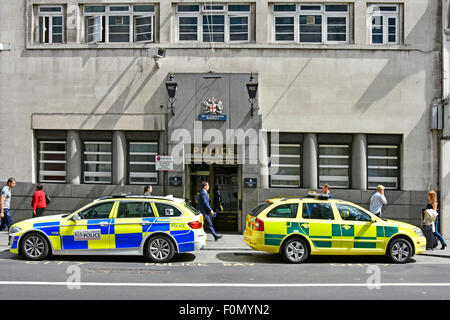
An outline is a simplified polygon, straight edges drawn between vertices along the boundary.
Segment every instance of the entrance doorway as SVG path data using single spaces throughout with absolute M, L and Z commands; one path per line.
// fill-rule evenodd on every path
M 194 206 L 198 209 L 198 195 L 202 187 L 202 182 L 207 181 L 210 186 L 209 194 L 211 206 L 217 215 L 213 222 L 215 230 L 219 232 L 227 231 L 228 232 L 238 232 L 238 219 L 240 215 L 239 208 L 240 194 L 239 171 L 239 165 L 197 164 L 191 165 L 191 183 L 190 198 Z M 220 192 L 223 202 L 223 212 L 217 208 L 217 191 Z

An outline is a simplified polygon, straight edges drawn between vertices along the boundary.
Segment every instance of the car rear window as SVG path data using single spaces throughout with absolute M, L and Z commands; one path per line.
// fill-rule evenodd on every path
M 195 208 L 187 202 L 184 202 L 184 206 L 190 210 L 190 211 L 196 215 L 200 215 L 201 213 L 200 211 Z
M 273 204 L 269 202 L 263 202 L 257 206 L 249 212 L 250 215 L 255 217 L 265 209 L 269 207 L 269 206 Z

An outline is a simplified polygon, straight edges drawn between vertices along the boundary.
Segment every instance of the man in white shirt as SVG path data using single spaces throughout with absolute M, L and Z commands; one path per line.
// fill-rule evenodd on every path
M 377 188 L 377 192 L 375 192 L 372 196 L 370 200 L 370 211 L 379 217 L 381 217 L 381 210 L 383 205 L 387 204 L 387 201 L 385 197 L 384 192 L 385 187 L 382 185 L 378 185 Z

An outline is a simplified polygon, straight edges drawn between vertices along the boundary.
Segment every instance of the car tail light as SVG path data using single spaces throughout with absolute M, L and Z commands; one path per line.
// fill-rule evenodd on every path
M 189 222 L 188 225 L 193 229 L 198 229 L 202 228 L 202 224 L 203 225 L 200 221 L 191 221 L 193 222 Z
M 253 228 L 253 229 L 257 231 L 264 231 L 264 223 L 261 219 L 257 218 L 256 219 L 254 223 Z

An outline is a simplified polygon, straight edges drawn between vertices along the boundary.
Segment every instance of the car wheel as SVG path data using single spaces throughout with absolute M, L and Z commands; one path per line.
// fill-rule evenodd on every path
M 45 259 L 49 253 L 49 247 L 48 243 L 45 238 L 41 235 L 36 233 L 26 235 L 22 241 L 21 247 L 21 251 L 27 259 L 36 261 Z
M 305 240 L 301 238 L 293 238 L 286 241 L 282 248 L 282 256 L 285 261 L 289 263 L 301 263 L 305 261 L 309 256 L 309 248 Z
M 164 263 L 169 261 L 174 257 L 175 251 L 173 243 L 166 237 L 157 235 L 151 238 L 147 243 L 145 252 L 148 259 L 153 262 L 160 263 Z
M 397 263 L 405 263 L 409 261 L 412 256 L 413 250 L 411 245 L 409 241 L 405 239 L 401 238 L 397 238 L 399 239 L 394 239 L 390 244 L 388 248 L 388 256 L 392 262 Z

